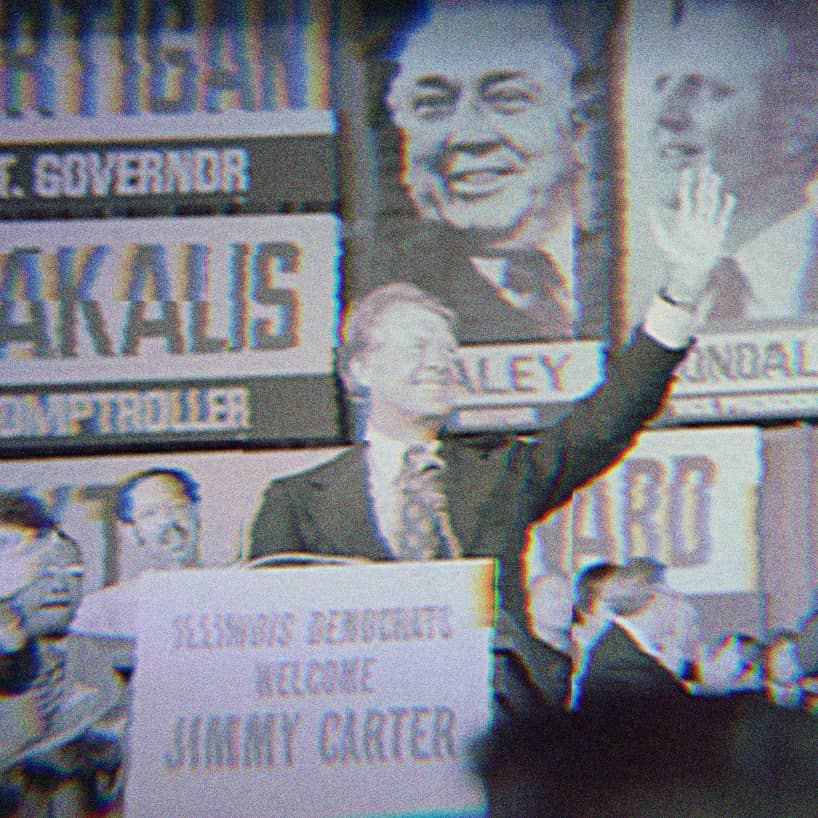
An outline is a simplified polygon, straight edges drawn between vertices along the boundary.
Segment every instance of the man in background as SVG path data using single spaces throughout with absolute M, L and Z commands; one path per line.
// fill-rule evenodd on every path
M 119 560 L 119 582 L 86 594 L 72 626 L 74 631 L 133 639 L 136 633 L 137 590 L 139 578 L 145 570 L 180 570 L 199 566 L 199 486 L 185 471 L 168 468 L 151 468 L 132 475 L 123 482 L 117 494 L 116 513 L 122 532 Z M 121 661 L 125 666 L 133 663 L 130 648 L 123 644 Z
M 573 710 L 604 710 L 616 701 L 628 702 L 653 709 L 685 703 L 687 697 L 686 688 L 671 668 L 667 666 L 649 634 L 642 631 L 637 623 L 640 612 L 650 604 L 653 590 L 637 575 L 626 568 L 608 563 L 601 563 L 587 567 L 576 580 L 578 621 L 573 630 L 574 649 L 570 704 Z
M 27 494 L 10 493 L 0 496 L 0 552 L 3 558 L 0 573 L 0 693 L 0 748 L 5 768 L 0 775 L 0 799 L 14 804 L 20 815 L 47 815 L 59 818 L 89 814 L 99 805 L 100 781 L 120 780 L 123 730 L 110 731 L 102 718 L 119 704 L 122 688 L 102 646 L 68 633 L 82 597 L 82 579 L 85 571 L 80 547 L 49 518 L 39 500 Z M 119 791 L 106 790 L 114 799 Z
M 601 259 L 590 274 L 595 280 L 580 280 L 575 267 L 575 194 L 580 166 L 574 135 L 572 84 L 578 61 L 545 4 L 493 3 L 434 5 L 428 18 L 406 35 L 397 57 L 398 70 L 390 85 L 387 102 L 401 138 L 401 180 L 424 224 L 404 240 L 391 236 L 376 247 L 366 287 L 408 277 L 458 315 L 458 340 L 483 342 L 600 337 L 607 308 L 607 272 Z
M 655 104 L 649 156 L 634 157 L 631 164 L 636 183 L 648 187 L 665 215 L 677 207 L 676 190 L 680 172 L 709 164 L 723 177 L 725 189 L 737 198 L 723 259 L 714 267 L 701 314 L 712 322 L 789 318 L 818 312 L 818 240 L 815 187 L 818 171 L 818 41 L 814 35 L 818 22 L 815 3 L 713 2 L 685 1 L 671 22 L 671 14 L 656 28 L 637 16 L 633 23 L 632 70 L 648 72 Z
M 53 523 L 46 514 L 40 502 L 27 494 L 3 493 L 0 497 L 0 554 L 2 561 L 0 571 L 0 693 L 4 694 L 0 707 L 0 720 L 5 726 L 1 747 L 4 756 L 12 750 L 17 742 L 23 743 L 21 735 L 26 733 L 29 740 L 47 729 L 46 718 L 40 701 L 33 692 L 29 694 L 42 669 L 38 638 L 52 631 L 64 631 L 76 608 L 81 594 L 81 573 L 71 580 L 59 570 L 48 577 L 45 570 L 46 556 L 53 548 Z M 28 709 L 28 715 L 24 717 L 20 708 Z
M 200 526 L 198 485 L 185 471 L 167 468 L 153 468 L 136 474 L 127 479 L 118 492 L 117 516 L 126 531 L 133 535 L 136 547 L 132 554 L 121 555 L 122 562 L 136 565 L 136 571 L 176 569 L 194 567 L 199 562 L 199 540 Z

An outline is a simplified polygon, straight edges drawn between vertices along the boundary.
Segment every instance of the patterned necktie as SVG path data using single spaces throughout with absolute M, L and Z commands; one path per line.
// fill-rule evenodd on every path
M 563 286 L 555 264 L 549 256 L 538 251 L 510 253 L 505 276 L 505 287 L 527 300 L 521 309 L 535 321 L 549 338 L 572 338 L 574 333 L 570 304 L 566 303 L 566 299 Z
M 712 271 L 704 294 L 712 294 L 712 301 L 705 317 L 705 321 L 741 321 L 747 317 L 747 305 L 753 296 L 752 288 L 747 278 L 735 260 L 731 257 L 722 257 Z
M 441 479 L 445 464 L 443 460 L 422 445 L 416 445 L 409 448 L 404 455 L 404 467 L 396 482 L 401 492 L 400 503 L 401 515 L 397 553 L 397 557 L 402 560 L 427 560 L 437 558 L 454 558 L 460 556 L 460 546 L 450 524 L 445 495 L 442 488 Z

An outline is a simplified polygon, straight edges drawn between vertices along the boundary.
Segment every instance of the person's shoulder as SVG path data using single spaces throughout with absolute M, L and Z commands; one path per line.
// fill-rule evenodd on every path
M 349 282 L 351 291 L 367 290 L 396 280 L 405 280 L 428 286 L 429 271 L 460 270 L 461 264 L 465 264 L 474 247 L 465 235 L 439 223 L 414 220 L 393 225 L 385 225 L 361 256 Z
M 466 253 L 474 249 L 474 243 L 467 232 L 456 230 L 442 222 L 412 219 L 393 223 L 378 231 L 378 235 L 372 246 L 373 250 L 382 251 L 386 248 L 396 254 L 431 253 L 437 255 L 451 253 L 454 249 Z
M 323 482 L 333 477 L 347 472 L 353 468 L 356 462 L 360 462 L 362 449 L 360 443 L 340 450 L 322 462 L 300 471 L 273 479 L 268 485 L 267 490 L 274 490 L 278 487 L 290 486 Z
M 463 435 L 447 435 L 443 437 L 444 455 L 449 459 L 454 456 L 462 460 L 485 461 L 500 457 L 505 457 L 512 451 L 524 445 L 524 439 L 512 434 L 505 434 L 498 432 L 488 432 L 484 433 Z

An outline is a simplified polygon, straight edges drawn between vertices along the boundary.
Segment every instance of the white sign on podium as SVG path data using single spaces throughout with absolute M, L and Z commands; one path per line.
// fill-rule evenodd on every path
M 127 818 L 233 818 L 362 818 L 366 816 L 481 816 L 484 811 L 482 789 L 468 771 L 468 744 L 489 726 L 491 677 L 490 644 L 494 603 L 494 566 L 491 560 L 461 560 L 449 562 L 367 564 L 254 570 L 210 570 L 154 573 L 142 577 L 126 810 Z

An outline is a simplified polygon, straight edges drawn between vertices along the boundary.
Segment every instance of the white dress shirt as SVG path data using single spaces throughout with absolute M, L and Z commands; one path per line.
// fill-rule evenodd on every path
M 752 297 L 747 306 L 747 317 L 752 320 L 797 318 L 801 313 L 802 282 L 808 266 L 818 248 L 814 247 L 816 214 L 808 204 L 759 233 L 739 248 L 733 255 L 752 288 Z

